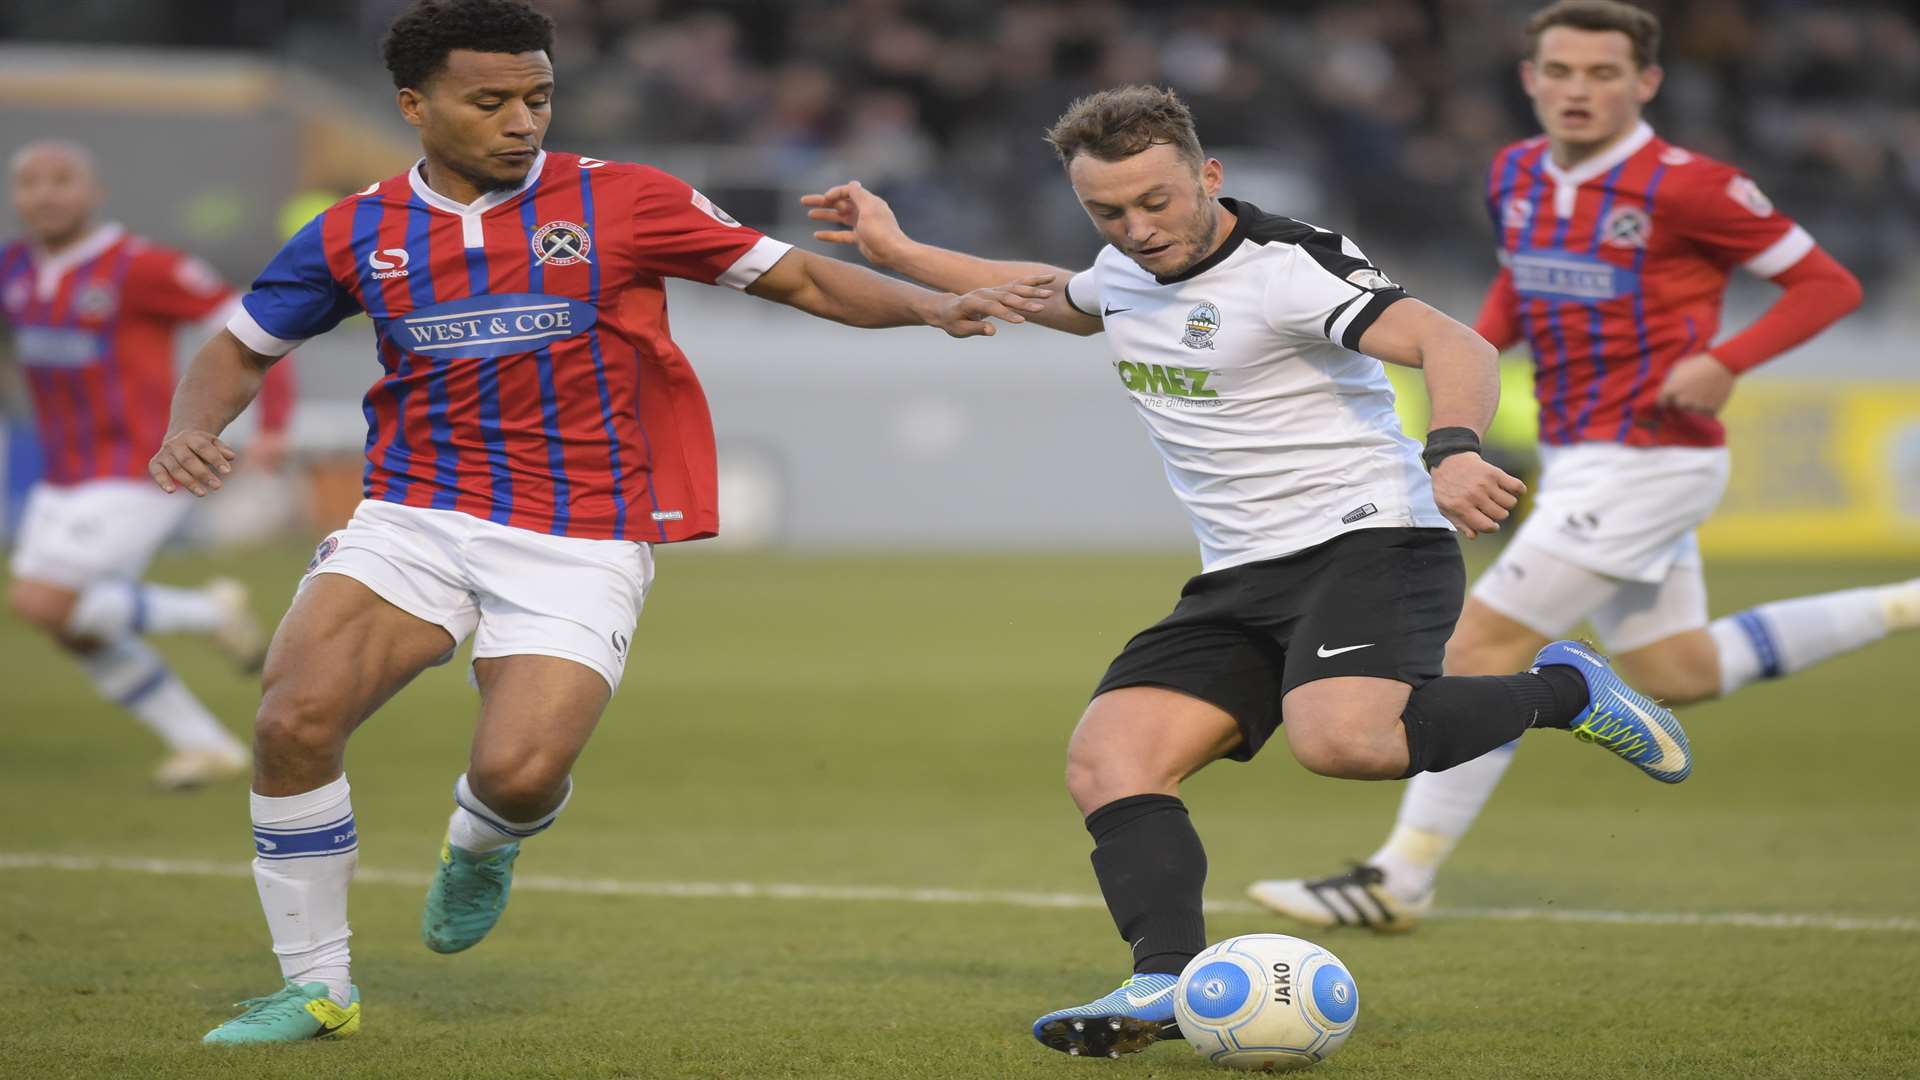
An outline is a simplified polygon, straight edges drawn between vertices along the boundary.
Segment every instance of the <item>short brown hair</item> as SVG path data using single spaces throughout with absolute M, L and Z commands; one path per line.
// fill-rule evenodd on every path
M 1623 33 L 1630 39 L 1635 65 L 1643 70 L 1657 64 L 1661 32 L 1659 20 L 1654 14 L 1641 8 L 1614 0 L 1560 0 L 1534 14 L 1527 24 L 1529 56 L 1537 55 L 1541 35 L 1548 29 L 1561 26 L 1588 31 L 1614 31 Z
M 1190 111 L 1172 90 L 1144 85 L 1131 85 L 1093 93 L 1075 100 L 1045 135 L 1065 165 L 1082 152 L 1104 162 L 1124 160 L 1159 144 L 1170 144 L 1196 167 L 1205 160 Z

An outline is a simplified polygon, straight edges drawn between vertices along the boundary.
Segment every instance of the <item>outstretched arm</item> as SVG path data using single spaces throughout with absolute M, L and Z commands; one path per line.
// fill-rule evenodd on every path
M 1381 360 L 1423 369 L 1431 406 L 1431 430 L 1464 429 L 1472 435 L 1464 444 L 1476 446 L 1497 410 L 1499 394 L 1498 352 L 1479 334 L 1418 300 L 1408 298 L 1392 303 L 1359 338 L 1360 351 Z M 1428 459 L 1437 506 L 1467 538 L 1498 530 L 1526 485 L 1480 457 L 1476 450 L 1453 451 L 1435 461 L 1438 440 L 1430 438 Z
M 150 461 L 148 471 L 158 486 L 168 494 L 183 486 L 201 498 L 222 486 L 220 477 L 230 472 L 237 453 L 218 437 L 258 394 L 267 373 L 278 358 L 254 352 L 226 330 L 221 330 L 200 349 L 174 392 L 168 434 Z
M 803 196 L 800 202 L 809 207 L 809 217 L 840 227 L 815 231 L 815 238 L 834 243 L 855 245 L 870 264 L 905 276 L 933 288 L 959 292 L 989 288 L 1005 282 L 1049 280 L 1053 291 L 1042 306 L 1031 314 L 1032 321 L 1050 328 L 1086 336 L 1104 329 L 1100 319 L 1073 307 L 1066 293 L 1071 272 L 1042 263 L 986 259 L 914 241 L 905 234 L 887 202 L 866 189 L 856 180 L 822 192 Z
M 1049 279 L 1044 276 L 972 289 L 960 295 L 932 291 L 886 277 L 863 268 L 796 249 L 789 252 L 745 289 L 749 294 L 788 305 L 815 315 L 851 326 L 874 328 L 920 325 L 937 326 L 954 337 L 991 336 L 995 331 L 990 319 L 1019 323 L 1041 307 L 1054 290 L 1044 287 Z

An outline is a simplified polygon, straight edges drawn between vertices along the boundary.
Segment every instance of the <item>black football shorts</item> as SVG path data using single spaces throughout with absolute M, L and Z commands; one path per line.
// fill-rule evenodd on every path
M 1462 607 L 1466 574 L 1454 533 L 1438 528 L 1383 527 L 1354 530 L 1295 554 L 1197 575 L 1186 584 L 1171 615 L 1130 639 L 1098 685 L 1094 695 L 1129 686 L 1156 686 L 1176 690 L 1216 705 L 1235 718 L 1244 739 L 1229 757 L 1250 760 L 1282 723 L 1282 699 L 1288 691 L 1307 682 L 1340 675 L 1394 679 L 1416 687 L 1440 675 L 1446 646 Z

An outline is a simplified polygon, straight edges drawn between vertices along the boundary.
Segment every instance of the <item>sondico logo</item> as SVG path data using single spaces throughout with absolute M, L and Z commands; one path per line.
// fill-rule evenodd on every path
M 1118 361 L 1115 366 L 1123 383 L 1129 390 L 1143 395 L 1199 399 L 1218 398 L 1218 391 L 1206 386 L 1214 372 L 1210 370 Z
M 371 276 L 375 280 L 380 280 L 407 277 L 410 272 L 406 267 L 410 261 L 410 254 L 402 248 L 374 250 L 368 257 L 369 264 L 374 271 Z

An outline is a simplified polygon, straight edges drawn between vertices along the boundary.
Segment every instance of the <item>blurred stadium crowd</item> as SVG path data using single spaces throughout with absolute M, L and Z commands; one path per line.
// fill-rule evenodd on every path
M 1076 263 L 1092 254 L 1094 239 L 1075 213 L 1039 133 L 1075 94 L 1135 80 L 1173 85 L 1191 102 L 1209 147 L 1228 149 L 1229 187 L 1282 211 L 1322 222 L 1457 272 L 1461 250 L 1484 250 L 1483 169 L 1498 146 L 1535 130 L 1513 70 L 1535 0 L 1386 0 L 1278 3 L 1091 0 L 543 0 L 560 25 L 561 103 L 552 137 L 556 144 L 654 160 L 670 145 L 686 155 L 672 162 L 745 220 L 792 223 L 791 195 L 812 185 L 856 176 L 885 191 L 924 239 Z M 1664 18 L 1666 83 L 1650 117 L 1668 139 L 1740 163 L 1868 283 L 1870 297 L 1920 290 L 1920 282 L 1896 282 L 1920 233 L 1920 23 L 1910 5 L 1773 0 L 1646 3 Z M 384 90 L 373 43 L 402 0 L 257 0 L 251 3 L 22 0 L 0 16 L 6 36 L 59 41 L 84 20 L 96 42 L 103 8 L 126 7 L 118 33 L 135 42 L 268 48 Z

